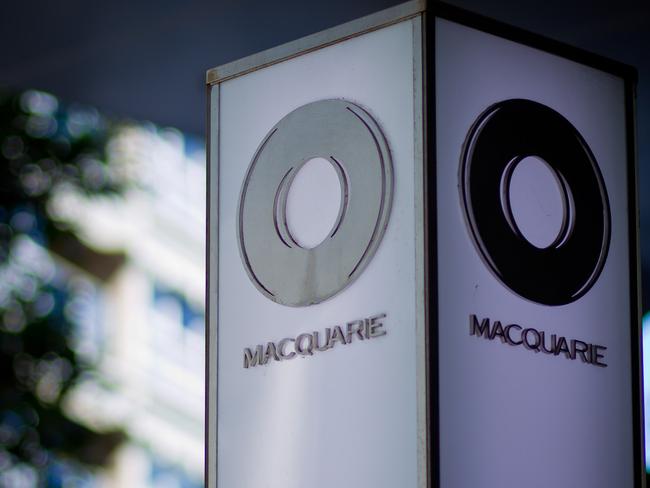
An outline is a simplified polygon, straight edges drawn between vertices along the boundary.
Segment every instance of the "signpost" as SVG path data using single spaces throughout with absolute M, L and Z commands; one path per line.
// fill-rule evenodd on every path
M 444 5 L 413 1 L 209 71 L 208 322 L 206 472 L 208 487 L 310 487 L 641 486 L 643 474 L 638 291 L 638 266 L 633 110 L 634 71 L 627 67 Z

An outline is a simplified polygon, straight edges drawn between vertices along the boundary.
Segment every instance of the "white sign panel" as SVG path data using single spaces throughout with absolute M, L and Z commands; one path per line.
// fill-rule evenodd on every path
M 638 310 L 631 308 L 631 275 L 635 277 L 636 255 L 630 255 L 630 175 L 625 80 L 612 74 L 447 20 L 437 19 L 435 26 L 436 56 L 438 286 L 440 477 L 441 487 L 490 486 L 499 487 L 546 486 L 633 487 L 639 467 L 634 448 L 640 434 L 631 422 L 639 407 L 633 394 L 635 362 L 631 350 Z
M 217 383 L 209 400 L 216 412 L 211 456 L 212 485 L 231 488 L 258 486 L 308 487 L 364 486 L 382 487 L 421 486 L 425 482 L 426 438 L 417 432 L 425 432 L 424 361 L 422 166 L 421 85 L 421 21 L 407 19 L 214 85 L 211 90 L 211 245 L 211 325 L 215 333 L 210 366 Z

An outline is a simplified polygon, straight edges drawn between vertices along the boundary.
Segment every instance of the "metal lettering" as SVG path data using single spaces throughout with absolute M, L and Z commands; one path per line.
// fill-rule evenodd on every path
M 560 337 L 556 344 L 555 351 L 555 355 L 559 355 L 560 353 L 564 353 L 567 358 L 570 359 L 575 359 L 575 353 L 572 354 L 568 347 L 567 341 L 564 337 Z
M 361 340 L 364 340 L 365 320 L 355 320 L 346 324 L 346 339 L 348 343 L 350 343 L 354 334 Z M 356 330 L 354 329 L 356 324 Z
M 329 342 L 329 347 L 334 347 L 337 341 L 344 345 L 347 344 L 344 335 L 340 326 L 335 326 Z
M 295 349 L 297 353 L 304 356 L 313 354 L 313 350 L 314 346 L 313 337 L 311 334 L 303 333 L 298 336 L 295 341 Z M 307 339 L 307 348 L 303 347 L 304 339 Z
M 319 343 L 319 334 L 317 331 L 313 332 L 314 342 L 314 348 L 319 351 L 325 351 L 329 349 L 330 347 L 329 343 L 331 335 L 331 329 L 326 327 L 325 332 L 326 330 L 325 336 L 326 338 L 324 342 L 324 346 L 320 346 Z
M 483 318 L 480 322 L 475 314 L 469 314 L 470 335 L 479 337 L 492 341 L 498 337 L 501 342 L 513 346 L 523 345 L 523 347 L 536 353 L 542 352 L 549 355 L 556 356 L 562 355 L 569 360 L 580 358 L 581 362 L 601 367 L 608 367 L 604 360 L 607 347 L 574 339 L 570 339 L 556 334 L 550 334 L 550 341 L 548 332 L 538 330 L 532 327 L 523 328 L 517 324 L 513 324 L 503 327 L 502 322 L 498 320 L 491 321 L 489 317 Z M 519 339 L 513 338 L 512 331 L 513 329 L 519 332 Z
M 520 331 L 522 330 L 522 327 L 516 324 L 510 324 L 505 328 L 504 333 L 507 343 L 514 346 L 523 344 L 523 340 L 521 339 L 518 341 L 514 341 L 511 336 L 510 334 L 510 330 L 514 328 L 515 328 Z
M 492 330 L 490 334 L 490 340 L 494 340 L 493 339 L 498 336 L 503 344 L 504 342 L 505 344 L 506 340 L 504 334 L 504 330 L 502 325 L 500 321 L 495 321 Z
M 387 314 L 381 314 L 376 316 L 370 317 L 370 321 L 369 336 L 370 338 L 377 337 L 384 335 L 387 333 L 383 328 L 383 323 L 378 320 L 385 318 Z
M 248 369 L 255 366 L 267 365 L 271 360 L 280 361 L 295 359 L 298 355 L 305 356 L 311 356 L 316 352 L 325 352 L 338 344 L 345 345 L 351 344 L 355 337 L 362 341 L 386 335 L 383 319 L 388 316 L 384 313 L 373 316 L 354 320 L 346 322 L 345 328 L 338 326 L 325 328 L 323 335 L 317 331 L 310 333 L 301 333 L 296 338 L 286 337 L 277 342 L 270 341 L 263 345 L 258 345 L 254 348 L 244 348 L 244 368 Z M 293 350 L 287 348 L 289 343 L 293 343 Z
M 255 366 L 258 364 L 262 364 L 261 360 L 263 353 L 261 345 L 258 345 L 255 350 L 255 354 L 252 353 L 251 349 L 247 348 L 244 349 L 244 368 L 247 368 Z
M 281 361 L 282 360 L 289 359 L 293 359 L 296 355 L 296 353 L 292 351 L 288 354 L 285 354 L 284 350 L 285 346 L 288 342 L 295 342 L 295 339 L 289 338 L 284 338 L 278 343 L 277 350 L 278 355 Z
M 543 352 L 547 354 L 555 354 L 556 335 L 554 334 L 551 335 L 551 342 L 550 347 L 547 347 L 546 343 L 546 339 L 547 335 L 544 331 L 540 331 L 540 335 L 542 339 L 541 342 L 541 349 L 540 347 L 541 352 Z
M 600 354 L 600 349 L 603 353 L 607 348 L 608 347 L 597 345 L 592 345 L 592 364 L 593 364 L 600 367 L 607 367 L 606 363 L 599 361 L 604 358 L 604 354 Z
M 590 348 L 589 345 L 582 341 L 576 340 L 571 340 L 571 345 L 572 349 L 574 352 L 573 356 L 575 360 L 576 355 L 580 355 L 582 362 L 587 363 L 591 363 L 591 360 L 584 354 L 589 352 Z M 580 348 L 578 347 L 580 344 Z
M 275 344 L 272 342 L 268 342 L 265 351 L 262 364 L 266 364 L 270 359 L 274 359 L 277 361 L 281 360 L 280 359 L 277 353 Z
M 489 318 L 483 318 L 479 325 L 476 315 L 472 314 L 469 319 L 470 331 L 470 335 L 484 336 L 485 338 L 489 338 L 490 330 L 490 323 Z
M 536 352 L 540 352 L 540 348 L 541 338 L 540 334 L 537 330 L 530 328 L 526 328 L 522 333 L 522 338 L 524 343 L 524 347 L 528 349 Z M 536 339 L 535 343 L 531 343 L 528 337 L 529 333 L 533 333 Z

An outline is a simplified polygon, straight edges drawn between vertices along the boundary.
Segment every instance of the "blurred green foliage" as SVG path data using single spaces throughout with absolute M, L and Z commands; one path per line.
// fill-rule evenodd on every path
M 53 96 L 37 90 L 18 93 L 0 92 L 0 471 L 0 485 L 10 484 L 17 469 L 31 474 L 37 486 L 59 486 L 54 473 L 61 460 L 75 464 L 95 465 L 104 463 L 109 453 L 122 440 L 119 433 L 96 433 L 65 416 L 62 404 L 66 394 L 88 367 L 73 347 L 74 320 L 66 311 L 75 294 L 65 273 L 61 273 L 47 249 L 57 233 L 75 231 L 71 225 L 53 220 L 48 213 L 48 203 L 56 193 L 74 190 L 90 195 L 120 192 L 122 186 L 106 161 L 105 148 L 112 128 L 95 109 L 73 105 L 64 106 Z

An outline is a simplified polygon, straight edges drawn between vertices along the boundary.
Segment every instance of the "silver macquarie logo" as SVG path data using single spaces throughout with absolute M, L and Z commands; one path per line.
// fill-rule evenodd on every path
M 576 128 L 563 116 L 547 106 L 526 99 L 510 99 L 494 104 L 479 116 L 469 131 L 461 158 L 460 175 L 461 200 L 470 233 L 483 260 L 495 276 L 513 292 L 536 303 L 555 306 L 571 303 L 583 296 L 596 282 L 604 266 L 610 242 L 610 211 L 607 193 L 597 162 L 588 145 Z M 558 234 L 545 246 L 535 246 L 524 235 L 513 212 L 510 196 L 510 187 L 513 173 L 521 162 L 530 157 L 541 159 L 555 178 L 561 194 L 563 213 Z
M 319 303 L 337 294 L 357 278 L 372 258 L 382 238 L 389 219 L 393 190 L 393 169 L 388 144 L 379 126 L 369 113 L 358 105 L 341 99 L 314 102 L 300 107 L 282 118 L 267 134 L 254 154 L 242 186 L 237 219 L 237 232 L 241 258 L 251 281 L 262 294 L 280 304 L 297 307 Z M 291 233 L 287 221 L 287 195 L 295 176 L 307 161 L 319 157 L 330 162 L 338 176 L 341 188 L 341 202 L 338 216 L 330 232 L 320 244 L 310 249 L 301 246 Z

